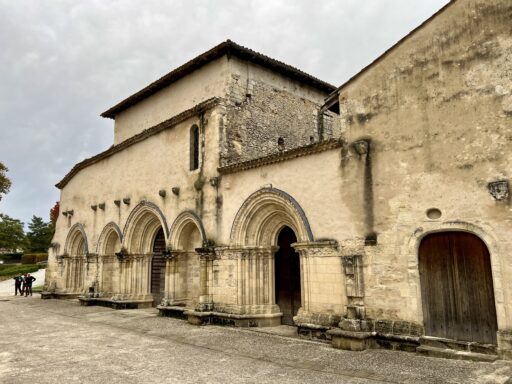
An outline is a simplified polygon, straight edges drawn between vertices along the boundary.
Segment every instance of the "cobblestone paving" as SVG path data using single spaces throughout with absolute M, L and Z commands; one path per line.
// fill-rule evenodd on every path
M 4 296 L 0 298 L 0 383 L 238 383 L 432 383 L 512 383 L 512 363 L 503 361 L 492 363 L 480 363 L 423 357 L 411 353 L 375 350 L 360 352 L 350 352 L 333 349 L 328 345 L 244 329 L 212 326 L 197 327 L 180 320 L 158 317 L 154 309 L 116 311 L 101 307 L 80 307 L 76 301 L 42 300 L 35 296 L 31 298 Z

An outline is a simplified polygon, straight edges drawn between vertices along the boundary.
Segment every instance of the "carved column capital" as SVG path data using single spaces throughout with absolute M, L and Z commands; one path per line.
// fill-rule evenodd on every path
M 292 246 L 301 256 L 308 257 L 338 257 L 339 255 L 338 243 L 334 240 L 323 240 L 321 241 L 309 242 L 297 243 L 293 243 Z

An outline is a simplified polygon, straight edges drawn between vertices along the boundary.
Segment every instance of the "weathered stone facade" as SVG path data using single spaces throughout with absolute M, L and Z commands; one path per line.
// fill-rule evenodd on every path
M 450 348 L 455 356 L 512 358 L 512 264 L 509 248 L 512 229 L 509 186 L 512 157 L 512 61 L 512 5 L 503 0 L 455 0 L 338 89 L 286 65 L 227 41 L 176 70 L 102 114 L 116 120 L 114 147 L 77 165 L 59 184 L 63 214 L 59 219 L 50 255 L 47 285 L 55 296 L 81 297 L 82 302 L 127 307 L 159 304 L 161 314 L 183 317 L 196 324 L 213 323 L 243 326 L 275 325 L 292 318 L 302 336 L 331 341 L 334 346 L 347 349 L 392 348 L 442 355 Z M 433 260 L 450 260 L 451 278 Z M 443 310 L 456 326 L 444 324 L 439 315 Z M 478 310 L 489 313 L 484 321 Z

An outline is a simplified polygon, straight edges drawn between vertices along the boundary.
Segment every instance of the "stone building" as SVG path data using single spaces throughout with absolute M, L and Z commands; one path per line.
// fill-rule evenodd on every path
M 85 304 L 100 304 L 123 308 L 157 305 L 163 315 L 184 317 L 194 324 L 214 323 L 240 326 L 295 325 L 302 336 L 328 340 L 336 347 L 349 349 L 396 348 L 438 355 L 467 356 L 474 358 L 512 358 L 512 281 L 510 180 L 512 155 L 512 4 L 507 0 L 454 0 L 338 89 L 295 68 L 231 42 L 226 41 L 180 67 L 101 114 L 116 121 L 113 147 L 78 164 L 59 183 L 62 211 L 50 252 L 46 297 L 78 297 Z

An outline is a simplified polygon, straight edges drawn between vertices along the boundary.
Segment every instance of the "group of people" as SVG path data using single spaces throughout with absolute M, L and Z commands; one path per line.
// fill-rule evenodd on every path
M 18 291 L 19 292 L 21 296 L 32 296 L 32 285 L 36 278 L 32 276 L 28 273 L 29 274 L 20 274 L 15 277 L 14 276 L 15 284 L 15 295 L 18 295 Z

